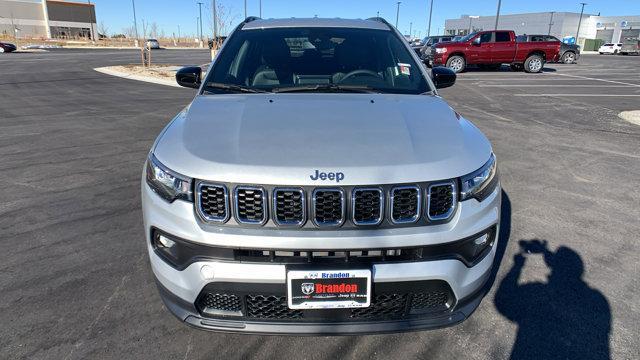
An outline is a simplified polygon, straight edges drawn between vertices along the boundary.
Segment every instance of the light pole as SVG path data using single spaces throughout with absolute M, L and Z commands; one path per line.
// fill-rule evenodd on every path
M 202 41 L 203 36 L 202 19 L 202 10 L 201 12 L 203 2 L 199 2 L 197 3 L 199 6 L 199 23 L 200 37 L 200 41 Z
M 554 12 L 552 12 L 554 11 L 550 12 L 550 19 L 548 31 L 548 35 L 550 35 L 551 29 L 553 24 L 553 20 Z
M 582 17 L 583 17 L 584 6 L 588 4 L 583 2 L 579 4 L 583 5 L 582 6 L 579 21 L 576 36 L 576 45 L 578 42 L 579 32 L 580 30 Z
M 499 17 L 500 13 L 501 4 L 501 0 L 498 0 L 497 10 L 495 23 L 494 30 L 497 30 L 498 26 Z
M 139 38 L 137 24 L 136 13 L 135 4 L 135 0 L 132 0 L 133 11 L 134 21 L 134 27 L 135 31 L 136 41 L 137 42 Z
M 410 22 L 410 27 L 409 36 L 412 37 L 412 22 Z
M 397 8 L 396 21 L 395 25 L 396 29 L 398 27 L 399 15 L 399 11 L 401 2 L 399 0 L 397 3 Z
M 247 0 L 244 0 L 244 17 L 246 20 L 247 16 Z
M 430 7 L 429 16 L 428 25 L 427 36 L 430 36 L 430 32 L 432 16 L 433 4 L 433 0 L 431 0 L 430 3 Z
M 472 19 L 476 19 L 480 17 L 478 16 L 469 16 L 469 28 L 468 33 L 469 35 L 472 31 Z

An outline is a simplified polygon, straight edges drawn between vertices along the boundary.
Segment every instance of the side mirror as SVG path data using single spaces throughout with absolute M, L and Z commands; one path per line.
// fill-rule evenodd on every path
M 179 85 L 185 87 L 198 89 L 201 84 L 201 79 L 202 69 L 199 67 L 186 67 L 179 69 L 176 73 L 176 80 Z
M 438 89 L 442 88 L 446 88 L 451 86 L 455 83 L 457 75 L 454 71 L 446 67 L 433 67 L 431 73 L 433 82 Z
M 481 40 L 479 36 L 475 38 L 472 42 L 472 44 L 476 46 L 480 46 L 481 44 Z

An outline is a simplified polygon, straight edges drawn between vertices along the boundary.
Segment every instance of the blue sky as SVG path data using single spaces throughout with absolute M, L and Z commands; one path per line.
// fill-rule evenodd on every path
M 312 17 L 316 15 L 322 17 L 364 18 L 375 16 L 377 11 L 391 23 L 395 23 L 397 0 L 262 0 L 263 18 L 276 17 Z M 179 25 L 181 34 L 197 34 L 198 0 L 135 0 L 139 31 L 142 32 L 142 20 L 157 23 L 167 36 L 178 32 Z M 561 11 L 580 12 L 580 1 L 588 2 L 584 13 L 608 15 L 640 15 L 640 0 L 539 0 L 533 1 L 511 0 L 502 0 L 501 13 Z M 497 0 L 434 0 L 432 26 L 432 34 L 443 31 L 445 18 L 459 18 L 461 14 L 475 15 L 495 15 Z M 133 25 L 132 5 L 130 0 L 90 0 L 95 3 L 98 22 L 104 22 L 110 34 L 122 32 L 123 28 Z M 410 21 L 415 34 L 425 35 L 427 26 L 429 0 L 403 0 L 400 8 L 399 27 L 403 33 L 409 33 Z M 229 12 L 234 26 L 244 18 L 244 0 L 218 0 Z M 211 0 L 199 0 L 202 4 L 204 34 L 210 33 L 211 13 Z M 259 0 L 247 0 L 249 15 L 258 15 Z

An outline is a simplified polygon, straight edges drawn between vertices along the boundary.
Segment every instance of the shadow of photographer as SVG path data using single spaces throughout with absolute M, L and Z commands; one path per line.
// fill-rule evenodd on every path
M 499 312 L 508 319 L 518 324 L 518 331 L 511 355 L 512 359 L 567 359 L 571 358 L 594 359 L 606 359 L 610 358 L 609 337 L 611 322 L 611 314 L 608 302 L 602 293 L 583 282 L 584 265 L 580 255 L 569 247 L 561 246 L 554 252 L 549 250 L 547 242 L 535 239 L 519 241 L 521 251 L 514 256 L 514 264 L 501 283 L 495 295 L 495 305 Z M 551 271 L 547 282 L 533 282 L 521 284 L 519 282 L 528 254 L 540 254 Z

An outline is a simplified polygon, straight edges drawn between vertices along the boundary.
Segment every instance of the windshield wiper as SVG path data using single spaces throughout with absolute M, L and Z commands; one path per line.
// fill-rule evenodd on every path
M 315 91 L 334 92 L 343 92 L 366 93 L 379 93 L 381 92 L 369 86 L 348 85 L 326 84 L 315 84 L 317 85 L 299 86 L 276 88 L 273 89 L 273 92 L 279 93 L 294 92 L 311 92 Z
M 206 92 L 209 89 L 217 89 L 235 92 L 254 93 L 265 93 L 266 91 L 258 89 L 250 88 L 238 85 L 231 84 L 217 83 L 207 83 L 204 89 Z

